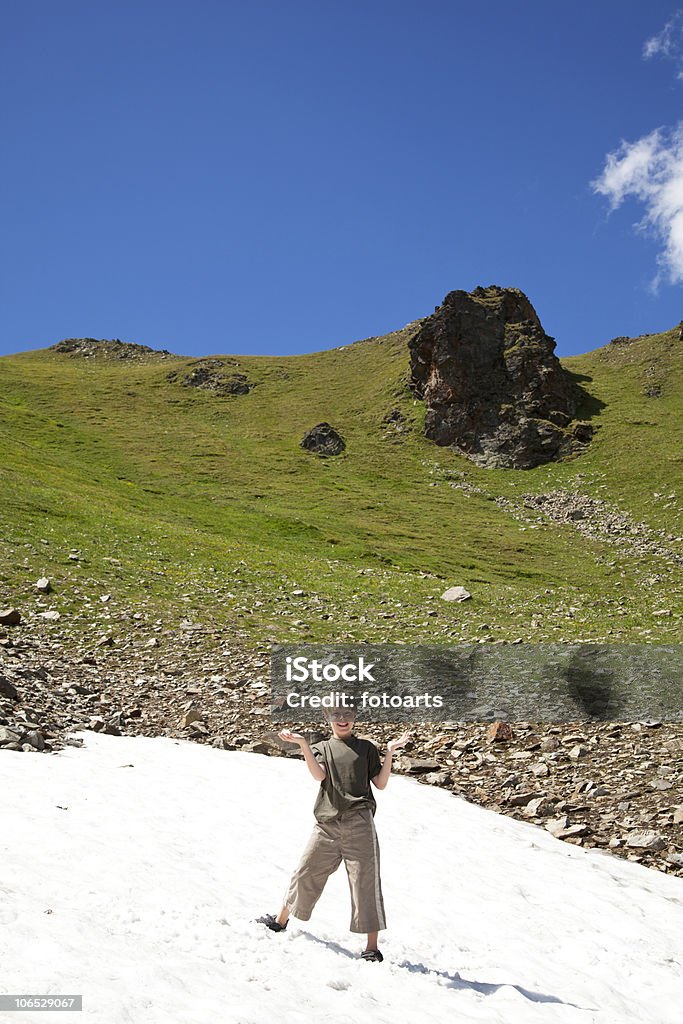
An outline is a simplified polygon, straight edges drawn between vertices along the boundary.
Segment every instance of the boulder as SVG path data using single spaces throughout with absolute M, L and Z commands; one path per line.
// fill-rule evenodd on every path
M 5 676 L 0 676 L 0 696 L 15 702 L 19 700 L 19 693 L 11 682 Z
M 306 432 L 300 444 L 306 450 L 324 457 L 338 455 L 345 450 L 345 442 L 341 435 L 326 421 L 313 427 Z
M 0 725 L 0 746 L 5 746 L 11 744 L 18 744 L 22 738 L 22 733 L 2 725 Z
M 471 594 L 463 586 L 455 586 L 448 589 L 441 594 L 441 599 L 447 601 L 453 601 L 460 602 L 471 598 Z
M 625 841 L 625 845 L 631 848 L 642 849 L 650 851 L 657 851 L 663 849 L 666 845 L 663 838 L 653 831 L 649 830 L 635 830 L 626 834 Z

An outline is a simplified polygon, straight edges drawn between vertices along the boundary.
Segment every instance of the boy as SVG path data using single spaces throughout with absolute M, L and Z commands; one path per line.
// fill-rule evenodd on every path
M 257 919 L 275 932 L 285 931 L 290 913 L 299 919 L 308 921 L 330 875 L 336 870 L 343 858 L 349 879 L 352 905 L 351 931 L 367 933 L 366 949 L 360 956 L 367 961 L 381 962 L 384 958 L 377 947 L 378 931 L 386 928 L 379 870 L 379 848 L 373 820 L 376 806 L 370 783 L 380 790 L 385 788 L 389 780 L 394 752 L 409 740 L 408 732 L 388 743 L 386 754 L 382 763 L 376 745 L 353 734 L 355 714 L 352 710 L 337 707 L 330 710 L 326 716 L 333 732 L 330 738 L 310 746 L 302 735 L 283 729 L 279 738 L 299 745 L 311 775 L 321 783 L 314 809 L 316 824 L 298 867 L 292 876 L 283 905 L 277 917 L 269 914 Z

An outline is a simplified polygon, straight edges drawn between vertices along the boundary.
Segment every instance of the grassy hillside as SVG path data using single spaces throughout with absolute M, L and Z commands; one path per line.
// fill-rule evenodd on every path
M 0 358 L 0 605 L 15 605 L 41 629 L 38 613 L 53 608 L 62 614 L 54 628 L 77 637 L 114 633 L 136 612 L 146 620 L 210 622 L 251 643 L 292 638 L 449 642 L 460 638 L 681 640 L 681 481 L 683 477 L 683 359 L 675 331 L 609 346 L 562 361 L 587 391 L 583 416 L 600 428 L 583 455 L 528 471 L 483 469 L 422 437 L 423 406 L 407 390 L 409 328 L 336 349 L 297 357 L 226 357 L 254 386 L 247 395 L 225 396 L 179 383 L 198 360 L 149 353 L 135 360 L 77 357 L 45 349 Z M 604 536 L 586 537 L 571 523 L 553 523 L 525 507 L 523 495 L 563 489 L 597 498 L 639 522 L 657 550 L 637 551 L 628 532 L 617 545 Z M 307 428 L 327 420 L 345 437 L 347 448 L 341 456 L 322 460 L 298 445 Z M 473 599 L 454 606 L 438 599 L 447 585 L 466 585 Z M 53 594 L 38 595 L 32 585 L 41 574 L 53 580 Z M 406 416 L 403 430 L 384 420 L 394 409 Z

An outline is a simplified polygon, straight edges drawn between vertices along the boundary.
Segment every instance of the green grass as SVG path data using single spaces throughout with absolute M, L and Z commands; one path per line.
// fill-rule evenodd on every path
M 74 358 L 44 349 L 0 358 L 0 602 L 35 611 L 39 599 L 31 586 L 39 574 L 51 576 L 55 590 L 43 604 L 63 612 L 59 628 L 78 636 L 110 627 L 137 608 L 172 625 L 180 616 L 205 620 L 256 644 L 268 639 L 448 641 L 476 637 L 678 639 L 680 632 L 680 567 L 584 538 L 570 526 L 542 525 L 532 530 L 494 502 L 496 495 L 519 501 L 524 493 L 574 487 L 617 506 L 654 529 L 681 536 L 679 487 L 683 472 L 681 405 L 683 362 L 674 331 L 563 360 L 587 392 L 582 416 L 600 427 L 585 452 L 573 459 L 524 471 L 482 469 L 423 438 L 424 407 L 407 390 L 409 329 L 337 349 L 296 357 L 234 357 L 254 387 L 248 395 L 224 397 L 167 380 L 170 370 L 183 371 L 192 361 L 177 357 L 120 361 Z M 324 460 L 299 448 L 305 430 L 326 419 L 346 438 L 346 452 Z M 456 606 L 438 600 L 443 588 L 465 584 L 474 599 Z M 395 407 L 407 418 L 403 434 L 382 421 Z M 654 381 L 662 388 L 661 398 L 647 398 L 643 389 Z M 672 617 L 652 617 L 661 606 L 672 607 Z M 80 548 L 81 563 L 68 559 L 71 548 Z M 479 490 L 469 493 L 450 484 L 463 482 Z

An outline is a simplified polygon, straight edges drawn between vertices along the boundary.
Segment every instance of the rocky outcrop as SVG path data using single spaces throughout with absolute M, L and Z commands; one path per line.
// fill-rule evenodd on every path
M 224 372 L 225 367 L 235 367 L 240 365 L 237 361 L 230 359 L 204 358 L 189 364 L 189 372 L 183 375 L 176 371 L 171 372 L 166 376 L 170 382 L 174 383 L 179 381 L 182 386 L 196 388 L 209 391 L 219 395 L 247 395 L 255 385 L 249 381 L 244 373 L 238 372 Z
M 481 466 L 526 469 L 567 455 L 589 442 L 593 432 L 589 423 L 573 423 L 583 394 L 554 354 L 555 342 L 544 331 L 530 300 L 519 289 L 492 286 L 471 291 L 451 291 L 432 315 L 424 319 L 409 343 L 411 366 L 410 388 L 426 404 L 425 435 L 441 446 L 452 446 Z
M 173 355 L 167 349 L 157 350 L 143 344 L 123 342 L 119 339 L 69 338 L 50 346 L 50 350 L 58 353 L 80 358 L 120 359 L 135 360 L 152 357 L 159 358 L 166 358 Z

